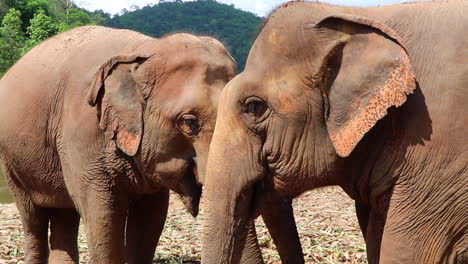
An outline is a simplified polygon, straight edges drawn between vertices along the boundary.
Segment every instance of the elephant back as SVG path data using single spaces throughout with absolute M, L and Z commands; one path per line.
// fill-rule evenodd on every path
M 42 93 L 49 89 L 67 88 L 68 84 L 76 84 L 76 82 L 89 81 L 98 68 L 110 58 L 117 55 L 133 52 L 142 42 L 152 40 L 152 38 L 136 32 L 128 30 L 121 30 L 97 26 L 87 26 L 83 27 L 79 27 L 55 36 L 43 42 L 34 48 L 18 61 L 3 78 L 7 83 L 10 79 L 21 80 L 24 82 L 33 81 L 34 91 L 41 90 Z M 27 73 L 27 78 L 23 78 L 23 73 Z M 25 85 L 29 87 L 32 85 Z
M 64 107 L 67 103 L 81 104 L 85 107 L 90 108 L 86 102 L 86 95 L 89 90 L 92 79 L 97 70 L 111 57 L 123 54 L 129 54 L 135 51 L 142 43 L 155 39 L 133 31 L 114 29 L 98 26 L 86 26 L 73 29 L 50 38 L 35 47 L 21 58 L 3 77 L 0 82 L 0 118 L 3 123 L 0 127 L 1 136 L 7 141 L 12 137 L 16 137 L 17 133 L 8 128 L 23 128 L 23 131 L 33 131 L 35 139 L 50 136 L 51 142 L 56 135 L 47 133 L 53 130 L 57 132 Z

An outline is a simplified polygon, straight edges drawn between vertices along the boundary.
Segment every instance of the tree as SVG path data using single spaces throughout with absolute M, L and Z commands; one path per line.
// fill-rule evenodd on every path
M 8 14 L 9 9 L 12 8 L 16 7 L 18 3 L 18 0 L 0 0 L 0 19 L 2 19 L 7 12 Z
M 110 20 L 110 15 L 105 13 L 102 11 L 96 11 L 92 13 L 78 7 L 76 1 L 68 0 L 46 0 L 50 2 L 50 8 L 51 16 L 58 25 L 58 32 L 66 31 L 76 27 L 87 25 L 104 24 L 109 18 Z
M 57 33 L 58 27 L 51 17 L 47 16 L 43 10 L 39 10 L 35 15 L 30 21 L 30 25 L 27 30 L 29 37 L 23 50 L 23 54 L 30 50 L 33 47 L 42 41 L 52 36 Z
M 171 32 L 186 32 L 204 35 L 211 35 L 223 41 L 237 62 L 239 71 L 243 69 L 247 55 L 258 27 L 261 23 L 262 18 L 254 14 L 237 9 L 232 5 L 221 4 L 213 0 L 201 0 L 189 1 L 171 0 L 159 1 L 159 4 L 150 5 L 140 8 L 133 7 L 131 11 L 125 10 L 119 15 L 112 17 L 102 11 L 89 12 L 79 8 L 76 0 L 0 0 L 0 20 L 4 20 L 1 26 L 0 39 L 0 74 L 6 71 L 21 55 L 43 40 L 55 34 L 80 26 L 94 24 L 103 24 L 108 26 L 135 30 L 155 37 L 159 37 Z M 9 8 L 15 8 L 14 12 Z M 8 15 L 5 15 L 9 9 Z
M 10 9 L 8 13 L 4 16 L 0 30 L 0 74 L 3 75 L 16 61 L 21 55 L 23 47 L 25 43 L 25 35 L 22 30 L 21 11 L 14 9 Z
M 239 70 L 243 69 L 246 59 L 249 50 L 262 19 L 254 14 L 237 9 L 232 5 L 227 5 L 211 0 L 182 1 L 166 0 L 162 0 L 157 4 L 153 6 L 149 5 L 134 11 L 123 10 L 121 14 L 107 20 L 106 24 L 111 27 L 131 29 L 144 33 L 151 36 L 159 37 L 171 32 L 179 32 L 183 31 L 197 34 L 213 36 L 223 41 L 235 59 Z
M 73 9 L 73 8 L 68 10 L 67 19 L 64 21 L 63 19 L 59 25 L 59 32 L 63 32 L 80 26 L 97 24 L 96 20 L 97 21 L 102 21 L 102 17 L 101 16 L 97 14 L 92 16 L 88 13 L 82 10 L 78 9 Z
M 91 13 L 79 8 L 72 0 L 0 0 L 0 31 L 0 76 L 8 70 L 20 56 L 45 39 L 59 32 L 65 31 L 78 26 L 93 24 L 104 24 L 111 16 L 101 11 Z
M 48 0 L 19 0 L 18 7 L 22 14 L 21 18 L 23 22 L 23 31 L 26 31 L 30 24 L 30 21 L 39 10 L 43 10 L 47 15 L 49 15 L 50 3 Z

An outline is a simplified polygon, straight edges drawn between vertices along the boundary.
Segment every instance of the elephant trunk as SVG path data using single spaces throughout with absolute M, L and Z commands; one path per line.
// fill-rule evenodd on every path
M 191 184 L 190 189 L 189 187 L 187 191 L 183 189 L 183 193 L 180 196 L 185 207 L 192 216 L 195 217 L 198 215 L 199 210 L 199 206 L 202 189 L 201 185 L 198 184 L 194 178 L 192 183 Z
M 195 158 L 193 161 L 193 171 L 189 171 L 184 182 L 178 189 L 180 190 L 179 194 L 185 207 L 192 216 L 195 217 L 198 215 L 199 209 L 200 200 L 202 191 L 202 185 L 198 182 L 197 177 L 197 162 Z
M 202 255 L 202 263 L 240 263 L 243 248 L 246 241 L 249 222 L 252 218 L 253 196 L 253 184 L 240 185 L 235 181 L 243 177 L 237 174 L 239 170 L 234 167 L 242 165 L 230 159 L 222 163 L 214 162 L 210 152 L 206 181 L 206 201 L 205 208 L 204 237 Z M 219 169 L 225 172 L 223 174 L 219 173 Z
M 264 169 L 258 160 L 260 156 L 260 143 L 251 139 L 249 134 L 240 121 L 229 111 L 228 106 L 221 104 L 208 158 L 205 182 L 205 202 L 204 236 L 202 254 L 202 263 L 209 264 L 227 264 L 240 262 L 243 248 L 246 240 L 249 223 L 253 215 L 255 185 L 264 174 Z
M 240 263 L 241 258 L 247 236 L 248 225 L 251 218 L 249 213 L 250 209 L 249 206 L 252 195 L 252 190 L 244 190 L 236 197 L 224 197 L 216 196 L 219 200 L 215 202 L 210 202 L 205 222 L 204 229 L 205 234 L 204 239 L 202 253 L 202 263 L 206 264 L 215 263 Z

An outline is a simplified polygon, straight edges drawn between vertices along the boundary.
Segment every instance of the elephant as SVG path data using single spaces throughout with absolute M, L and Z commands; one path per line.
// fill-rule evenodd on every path
M 205 208 L 202 263 L 238 263 L 241 246 L 246 236 L 245 224 L 257 211 L 270 206 L 265 204 L 265 196 L 271 194 L 292 199 L 310 189 L 335 185 L 340 186 L 355 202 L 356 212 L 366 245 L 369 263 L 467 263 L 468 181 L 468 47 L 468 4 L 462 1 L 416 2 L 379 7 L 357 8 L 336 6 L 312 2 L 294 1 L 283 4 L 267 17 L 249 53 L 245 70 L 228 83 L 222 91 L 215 129 L 210 147 L 205 178 Z
M 35 48 L 17 63 L 0 82 L 0 116 L 3 122 L 0 132 L 0 157 L 8 183 L 20 212 L 25 232 L 27 263 L 67 263 L 78 263 L 77 235 L 80 215 L 84 220 L 90 245 L 91 263 L 124 263 L 151 263 L 167 214 L 170 189 L 177 192 L 192 215 L 197 216 L 207 155 L 215 122 L 220 91 L 235 74 L 235 64 L 221 42 L 209 37 L 199 37 L 188 34 L 173 34 L 157 40 L 129 30 L 118 30 L 95 26 L 88 26 L 75 29 L 52 38 Z M 263 264 L 253 220 L 248 223 L 249 236 L 242 253 L 242 264 Z M 281 199 L 278 209 L 283 220 L 296 229 L 290 201 Z M 273 236 L 289 236 L 289 247 L 294 246 L 294 252 L 302 252 L 297 232 L 284 233 L 273 228 Z M 280 254 L 285 263 L 297 263 L 297 257 L 280 247 Z M 47 242 L 49 221 L 51 230 L 50 251 Z M 278 216 L 265 210 L 266 220 Z
M 180 195 L 186 207 L 192 215 L 197 216 L 206 158 L 214 127 L 220 91 L 235 74 L 235 64 L 221 42 L 213 38 L 182 33 L 169 35 L 156 39 L 133 31 L 112 29 L 99 26 L 88 26 L 74 29 L 46 40 L 24 56 L 7 72 L 0 82 L 0 158 L 6 178 L 20 212 L 25 236 L 25 263 L 78 263 L 77 236 L 80 216 L 83 220 L 87 234 L 91 263 L 151 263 L 167 214 L 170 189 Z M 50 222 L 50 250 L 47 241 Z

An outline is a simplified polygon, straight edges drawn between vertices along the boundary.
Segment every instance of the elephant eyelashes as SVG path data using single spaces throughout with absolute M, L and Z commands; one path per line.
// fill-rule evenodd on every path
M 198 120 L 195 116 L 190 114 L 182 115 L 178 122 L 179 127 L 186 135 L 191 136 L 197 135 L 200 129 L 200 125 Z

